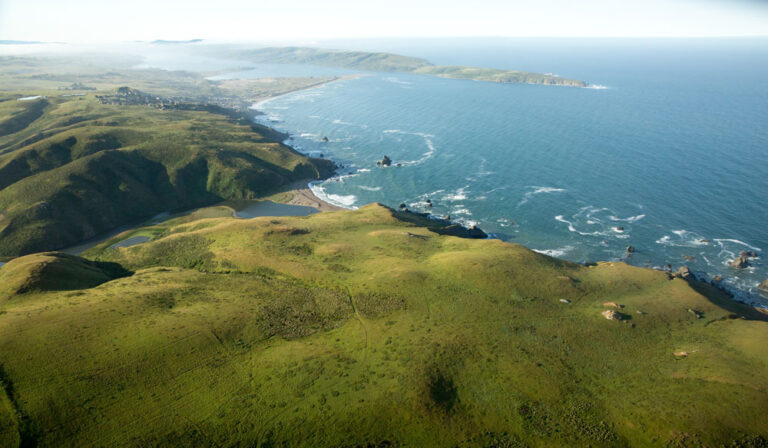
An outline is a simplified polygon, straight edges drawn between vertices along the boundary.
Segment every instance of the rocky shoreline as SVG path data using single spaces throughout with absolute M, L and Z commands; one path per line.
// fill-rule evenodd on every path
M 722 276 L 711 277 L 704 273 L 696 272 L 685 266 L 681 266 L 677 271 L 673 271 L 672 266 L 660 269 L 669 272 L 670 278 L 677 277 L 682 278 L 689 282 L 699 282 L 714 287 L 730 296 L 732 300 L 760 309 L 768 309 L 768 279 L 762 282 L 758 287 L 757 298 L 753 293 L 728 286 L 723 280 Z M 411 222 L 416 222 L 434 232 L 440 234 L 475 239 L 494 238 L 477 226 L 466 226 L 447 217 L 441 217 L 428 213 L 409 210 L 405 204 L 401 203 L 398 210 L 388 206 L 398 218 Z M 744 252 L 730 264 L 735 268 L 742 268 L 749 265 L 749 260 L 757 255 L 753 252 Z M 342 207 L 324 200 L 316 195 L 309 188 L 304 195 L 313 199 L 317 203 L 325 204 L 329 209 L 334 210 L 342 209 Z M 376 165 L 381 168 L 397 167 L 401 165 L 395 162 L 385 154 L 381 160 L 377 160 Z M 321 155 L 321 157 L 333 163 L 336 168 L 333 174 L 322 180 L 326 180 L 343 175 L 338 171 L 345 167 L 336 162 Z M 295 151 L 302 153 L 289 143 L 291 136 L 263 125 L 259 124 L 274 132 L 286 136 L 282 143 Z M 637 249 L 633 246 L 628 246 L 626 250 L 627 255 L 633 254 Z M 428 206 L 432 207 L 432 203 L 428 200 Z M 326 136 L 323 141 L 328 141 Z

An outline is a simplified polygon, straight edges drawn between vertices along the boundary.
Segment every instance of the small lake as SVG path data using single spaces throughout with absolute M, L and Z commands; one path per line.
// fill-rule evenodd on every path
M 228 205 L 235 209 L 235 217 L 243 219 L 247 219 L 259 217 L 296 216 L 306 216 L 319 212 L 314 207 L 277 203 L 270 201 L 238 201 L 237 203 Z M 178 213 L 171 213 L 165 212 L 157 215 L 147 220 L 137 224 L 123 226 L 73 246 L 60 250 L 65 253 L 75 255 L 81 255 L 86 251 L 124 232 L 146 226 L 159 224 L 170 219 L 191 213 L 200 208 Z M 134 236 L 113 244 L 110 248 L 129 247 L 149 241 L 151 237 L 145 236 Z
M 110 248 L 121 248 L 129 247 L 146 242 L 150 240 L 150 236 L 135 236 L 123 240 L 110 246 Z
M 246 219 L 269 216 L 306 216 L 319 212 L 315 207 L 287 204 L 277 203 L 269 201 L 250 201 L 244 204 L 240 204 L 236 207 L 235 215 L 239 218 Z

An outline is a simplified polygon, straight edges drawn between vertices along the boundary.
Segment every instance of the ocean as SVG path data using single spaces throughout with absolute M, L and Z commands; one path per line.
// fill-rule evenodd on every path
M 509 39 L 340 42 L 336 47 L 386 51 L 428 58 L 431 62 L 535 71 L 588 81 L 595 89 L 487 83 L 394 73 L 375 73 L 276 98 L 254 106 L 264 113 L 258 120 L 292 135 L 288 143 L 300 151 L 342 163 L 338 176 L 312 186 L 317 195 L 342 207 L 353 208 L 376 201 L 394 207 L 404 202 L 411 210 L 428 212 L 480 227 L 495 237 L 553 256 L 577 262 L 620 260 L 644 267 L 687 266 L 700 277 L 724 276 L 724 285 L 735 290 L 742 301 L 760 301 L 757 285 L 768 277 L 768 210 L 768 40 L 764 39 Z M 743 250 L 756 252 L 748 269 L 732 269 L 728 263 Z M 295 74 L 296 68 L 252 67 L 252 76 Z M 382 168 L 375 163 L 387 154 L 394 166 Z M 237 77 L 249 77 L 248 70 L 239 70 Z M 329 75 L 329 68 L 318 68 L 318 74 Z M 630 244 L 636 251 L 627 255 Z

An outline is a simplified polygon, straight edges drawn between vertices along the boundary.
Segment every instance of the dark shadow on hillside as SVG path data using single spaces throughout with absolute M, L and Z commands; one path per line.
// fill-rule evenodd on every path
M 703 281 L 695 280 L 688 280 L 689 285 L 696 291 L 705 297 L 714 304 L 734 314 L 734 318 L 738 317 L 742 317 L 748 320 L 754 320 L 768 322 L 768 314 L 760 311 L 748 305 L 735 301 L 731 295 L 717 287 Z
M 394 217 L 401 221 L 411 223 L 421 227 L 425 227 L 430 231 L 442 235 L 474 239 L 483 239 L 488 238 L 488 235 L 478 227 L 472 227 L 468 228 L 458 223 L 449 220 L 432 217 L 426 213 L 421 213 L 405 210 L 399 212 L 387 207 L 391 210 Z

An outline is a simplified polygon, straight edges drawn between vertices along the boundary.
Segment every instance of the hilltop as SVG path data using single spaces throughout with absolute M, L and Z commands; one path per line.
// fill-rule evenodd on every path
M 84 254 L 59 262 L 126 273 L 92 287 L 61 285 L 60 275 L 36 290 L 0 296 L 0 375 L 5 393 L 0 395 L 0 438 L 6 445 L 71 446 L 422 446 L 426 447 L 577 446 L 765 446 L 768 424 L 764 416 L 768 401 L 767 322 L 757 311 L 732 301 L 715 288 L 661 272 L 611 262 L 585 266 L 551 258 L 513 244 L 440 235 L 427 229 L 419 219 L 373 203 L 358 210 L 321 213 L 306 217 L 177 219 L 145 229 L 150 242 L 122 248 L 113 245 L 132 236 L 125 233 Z M 6 282 L 45 261 L 51 255 L 22 257 L 0 269 Z
M 437 76 L 449 78 L 493 82 L 539 84 L 584 87 L 589 86 L 586 82 L 564 78 L 553 75 L 520 71 L 461 66 L 437 66 L 424 59 L 388 53 L 322 49 L 309 47 L 271 47 L 251 50 L 235 51 L 235 56 L 257 63 L 305 64 L 384 72 L 403 72 Z

